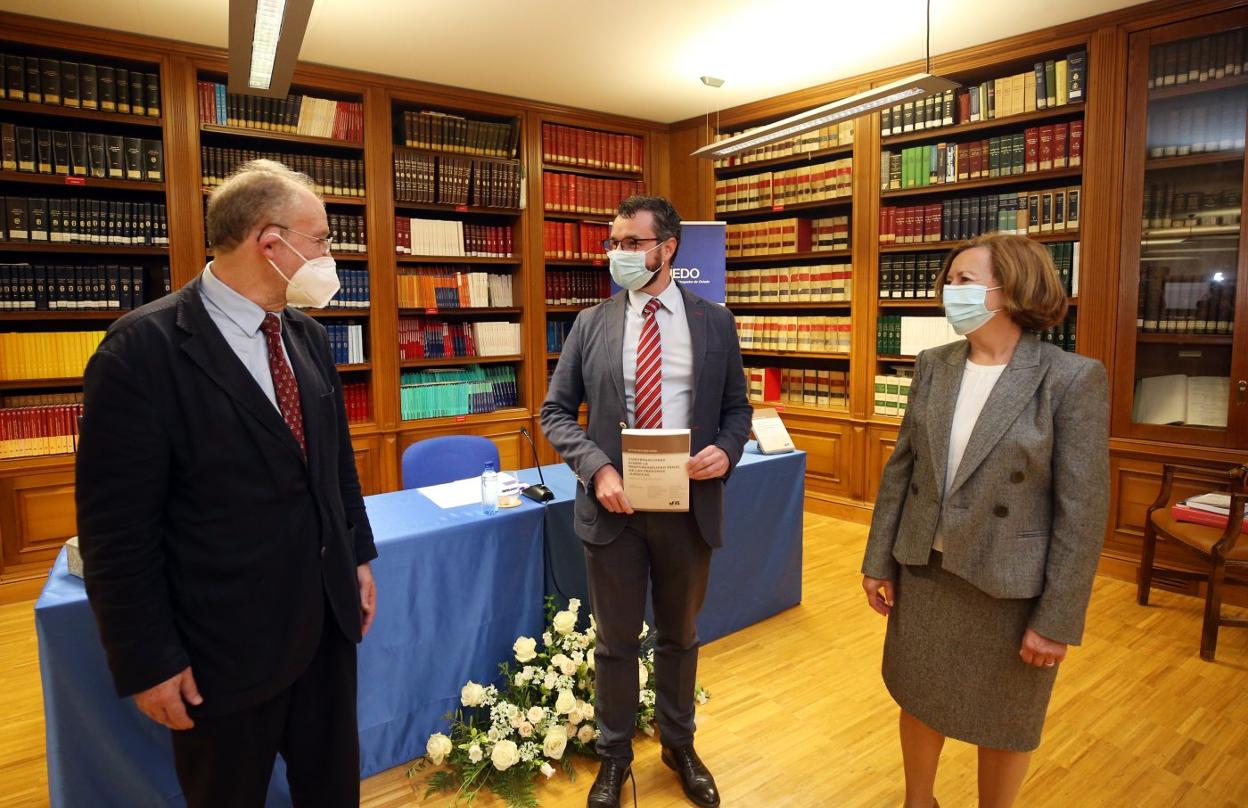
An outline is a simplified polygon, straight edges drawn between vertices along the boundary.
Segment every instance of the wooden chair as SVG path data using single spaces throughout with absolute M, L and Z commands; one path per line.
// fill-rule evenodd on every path
M 1186 548 L 1200 560 L 1208 571 L 1196 572 L 1172 571 L 1174 575 L 1207 581 L 1200 650 L 1201 659 L 1214 660 L 1219 626 L 1248 627 L 1248 619 L 1222 617 L 1221 606 L 1224 582 L 1248 583 L 1248 537 L 1242 535 L 1242 522 L 1248 497 L 1248 466 L 1241 465 L 1223 469 L 1172 464 L 1164 464 L 1161 492 L 1147 510 L 1137 598 L 1140 605 L 1147 605 L 1158 536 Z M 1217 489 L 1231 493 L 1230 513 L 1226 529 L 1176 521 L 1170 510 L 1172 485 L 1176 473 L 1214 483 Z

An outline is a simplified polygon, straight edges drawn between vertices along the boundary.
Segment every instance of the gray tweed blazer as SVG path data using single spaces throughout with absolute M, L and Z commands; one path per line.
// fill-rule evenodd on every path
M 977 420 L 950 490 L 944 490 L 952 416 L 970 346 L 963 340 L 921 353 L 895 450 L 884 468 L 862 567 L 863 575 L 895 581 L 899 564 L 927 565 L 937 528 L 944 537 L 942 567 L 996 598 L 1037 598 L 1029 626 L 1048 639 L 1074 644 L 1081 640 L 1085 614 L 1106 525 L 1109 491 L 1107 378 L 1102 363 L 1060 349 L 1029 334 L 1023 337 Z

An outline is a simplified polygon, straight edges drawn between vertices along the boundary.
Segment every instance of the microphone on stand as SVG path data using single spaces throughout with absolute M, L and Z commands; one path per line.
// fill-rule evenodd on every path
M 519 431 L 531 445 L 534 463 L 538 473 L 540 484 L 531 485 L 521 491 L 522 495 L 537 502 L 545 503 L 553 500 L 555 496 L 551 490 L 545 485 L 540 463 L 534 442 L 527 428 L 522 426 Z

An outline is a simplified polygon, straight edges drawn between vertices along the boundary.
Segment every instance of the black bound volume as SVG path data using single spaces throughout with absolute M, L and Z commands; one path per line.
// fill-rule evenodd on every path
M 70 174 L 78 176 L 87 176 L 89 172 L 87 137 L 86 133 L 74 131 L 70 133 Z
M 144 179 L 158 182 L 163 181 L 163 143 L 159 140 L 143 140 L 144 156 Z
M 0 170 L 7 171 L 17 171 L 17 155 L 16 126 L 11 123 L 0 123 Z
M 40 66 L 42 99 L 45 104 L 61 104 L 60 73 L 60 61 L 55 59 L 43 58 L 39 60 Z
M 107 154 L 107 176 L 111 179 L 125 179 L 125 172 L 124 154 L 125 148 L 123 136 L 107 136 L 106 150 Z
M 80 107 L 80 92 L 79 88 L 80 82 L 78 63 L 66 61 L 60 62 L 61 70 L 61 86 L 62 102 L 65 106 L 75 108 Z
M 160 81 L 159 74 L 149 73 L 145 74 L 146 104 L 147 115 L 150 117 L 159 117 L 161 114 L 161 102 Z
M 53 173 L 60 175 L 68 175 L 70 171 L 70 142 L 69 131 L 52 131 L 53 162 Z
M 129 180 L 142 180 L 145 160 L 142 140 L 138 138 L 125 137 L 125 177 Z
M 25 198 L 8 197 L 6 208 L 8 239 L 14 241 L 27 241 L 29 237 L 27 201 Z
M 41 80 L 41 72 L 38 58 L 32 57 L 26 57 L 24 61 L 25 65 L 25 100 L 32 103 L 42 103 Z
M 28 200 L 29 237 L 31 241 L 49 241 L 48 199 L 44 198 L 32 198 Z
M 89 168 L 89 176 L 96 178 L 103 178 L 107 177 L 106 138 L 103 134 L 89 134 L 88 139 L 88 155 L 87 164 Z
M 98 108 L 97 77 L 97 69 L 95 65 L 83 63 L 79 68 L 79 87 L 80 103 L 82 108 L 94 110 Z
M 96 70 L 97 74 L 97 92 L 100 111 L 117 112 L 115 77 L 114 69 L 107 66 L 98 66 Z
M 17 147 L 18 171 L 34 172 L 36 168 L 36 150 L 34 129 L 31 127 L 15 126 Z
M 130 110 L 132 114 L 141 115 L 146 115 L 146 96 L 144 78 L 144 74 L 137 72 L 131 72 L 130 77 Z
M 42 129 L 36 129 L 35 134 L 37 157 L 37 173 L 48 174 L 53 173 L 53 160 L 51 131 Z
M 24 62 L 21 56 L 6 54 L 4 58 L 4 81 L 8 100 L 26 100 L 25 94 Z
M 114 68 L 114 75 L 116 111 L 120 113 L 127 113 L 131 112 L 130 105 L 129 70 L 121 68 Z

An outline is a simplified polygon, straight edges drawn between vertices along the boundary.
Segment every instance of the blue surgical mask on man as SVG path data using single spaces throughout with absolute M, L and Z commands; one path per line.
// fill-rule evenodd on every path
M 999 309 L 991 310 L 986 307 L 987 292 L 1002 288 L 1000 286 L 989 288 L 981 284 L 963 284 L 959 285 L 944 285 L 941 294 L 947 320 L 957 334 L 964 336 L 973 332 L 988 322 Z
M 607 253 L 609 261 L 610 273 L 615 283 L 622 288 L 631 291 L 640 290 L 650 283 L 661 267 L 651 271 L 646 265 L 646 255 L 661 246 L 661 242 L 648 250 L 628 252 L 618 248 Z

